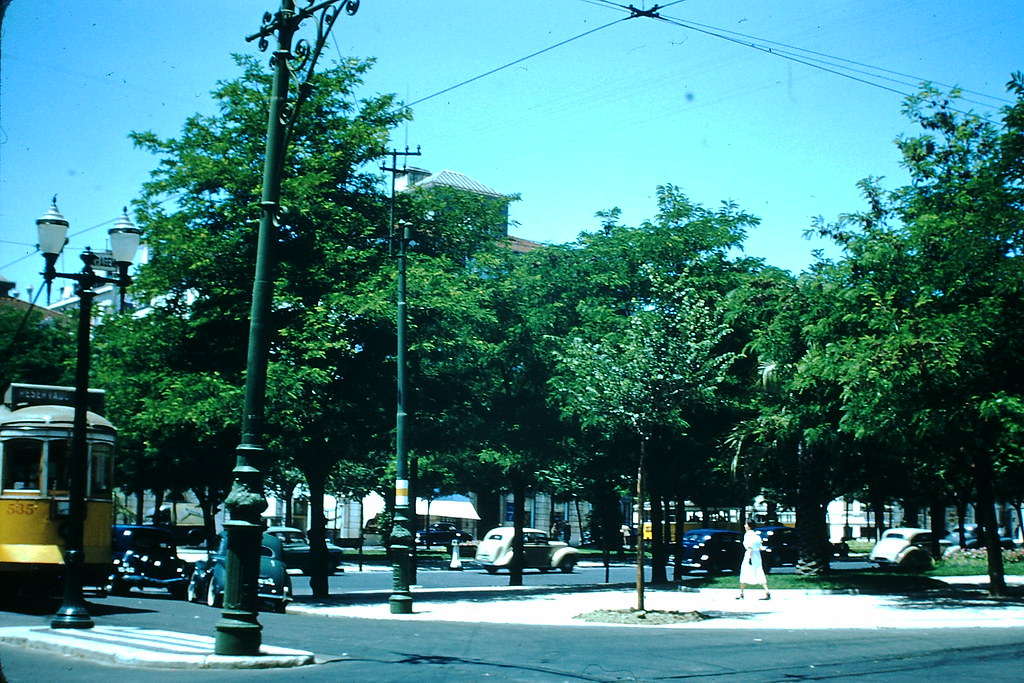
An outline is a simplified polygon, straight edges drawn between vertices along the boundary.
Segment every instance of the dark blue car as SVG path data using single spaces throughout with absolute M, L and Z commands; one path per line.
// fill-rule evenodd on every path
M 737 572 L 742 561 L 744 550 L 740 534 L 734 531 L 715 529 L 696 529 L 685 532 L 676 545 L 676 566 L 680 572 L 703 571 L 711 575 L 727 571 Z
M 272 534 L 264 532 L 261 539 L 259 573 L 257 588 L 257 596 L 261 605 L 269 606 L 273 611 L 281 613 L 285 612 L 287 604 L 292 601 L 292 586 L 284 559 L 284 548 L 280 539 Z M 227 537 L 222 532 L 218 549 L 209 553 L 207 559 L 198 561 L 187 588 L 187 599 L 191 602 L 203 602 L 212 607 L 222 607 L 227 580 Z
M 124 595 L 132 588 L 158 587 L 167 589 L 174 597 L 185 598 L 189 578 L 188 565 L 177 556 L 176 542 L 172 532 L 161 527 L 138 525 L 114 525 L 112 537 L 112 570 L 106 586 L 107 592 L 116 595 Z

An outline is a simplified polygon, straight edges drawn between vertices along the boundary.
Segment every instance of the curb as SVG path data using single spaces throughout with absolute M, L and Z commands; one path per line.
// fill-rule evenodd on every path
M 114 664 L 129 664 L 145 667 L 183 669 L 243 669 L 293 668 L 314 663 L 314 655 L 310 652 L 261 645 L 259 656 L 227 656 L 214 654 L 214 638 L 170 631 L 125 627 L 98 626 L 90 629 L 53 629 L 46 627 L 12 627 L 0 628 L 0 643 Z

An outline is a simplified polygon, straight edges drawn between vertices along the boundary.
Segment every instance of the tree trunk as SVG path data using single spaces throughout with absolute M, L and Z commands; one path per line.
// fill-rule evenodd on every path
M 673 568 L 673 581 L 679 582 L 683 576 L 680 553 L 678 552 L 680 540 L 685 531 L 686 515 L 686 508 L 685 499 L 681 499 L 676 502 L 676 513 L 675 517 L 676 529 L 672 544 Z
M 816 451 L 801 440 L 797 445 L 798 453 L 798 476 L 796 504 L 796 523 L 799 553 L 796 571 L 797 575 L 818 576 L 828 573 L 831 553 L 827 551 L 827 531 L 825 515 L 825 507 L 821 500 L 821 480 L 820 465 Z
M 933 500 L 929 505 L 929 513 L 931 520 L 931 528 L 933 536 L 937 541 L 946 535 L 946 530 L 945 507 L 940 500 Z
M 165 491 L 162 489 L 153 489 L 154 497 L 154 509 L 151 521 L 152 524 L 156 525 L 160 524 L 161 516 L 161 510 L 165 496 Z
M 877 495 L 873 495 L 871 501 L 871 505 L 874 518 L 874 536 L 876 541 L 880 539 L 885 529 L 885 522 L 884 518 L 885 512 L 885 504 L 883 499 Z
M 293 486 L 284 490 L 283 503 L 285 510 L 284 521 L 284 525 L 290 527 L 294 526 L 293 519 L 293 506 L 295 486 Z
M 1006 587 L 1001 545 L 1000 543 L 993 491 L 993 477 L 991 460 L 987 452 L 979 450 L 975 454 L 975 477 L 978 499 L 977 511 L 979 524 L 983 535 L 978 535 L 985 540 L 988 562 L 989 592 L 994 597 L 1002 597 L 1006 595 Z
M 961 548 L 965 547 L 966 543 L 966 503 L 961 500 L 963 499 L 957 499 L 956 506 L 958 525 L 958 543 Z
M 651 583 L 657 585 L 667 584 L 666 566 L 667 562 L 664 539 L 665 527 L 665 516 L 660 487 L 651 482 L 649 496 L 651 503 L 651 527 L 652 531 L 651 546 L 652 563 L 651 576 Z M 657 474 L 654 479 L 658 479 Z
M 145 489 L 141 488 L 135 491 L 135 524 L 142 524 L 144 520 L 144 503 Z
M 638 513 L 637 525 L 638 529 L 636 545 L 636 583 L 637 611 L 645 611 L 644 578 L 644 540 L 643 536 L 645 483 L 646 437 L 642 435 L 640 442 L 640 452 L 636 482 Z
M 310 564 L 309 568 L 310 586 L 314 598 L 324 598 L 329 595 L 326 538 L 326 518 L 324 512 L 324 502 L 326 475 L 320 472 L 307 472 L 306 477 L 310 495 L 310 527 L 308 537 L 310 548 Z
M 521 477 L 517 473 L 512 476 L 513 508 L 513 556 L 509 568 L 509 586 L 523 586 L 524 543 L 523 530 L 525 526 L 525 486 Z
M 215 509 L 217 505 L 214 499 L 213 490 L 209 487 L 198 487 L 193 489 L 200 506 L 203 518 L 203 527 L 204 545 L 211 551 L 216 549 L 217 541 L 215 514 Z

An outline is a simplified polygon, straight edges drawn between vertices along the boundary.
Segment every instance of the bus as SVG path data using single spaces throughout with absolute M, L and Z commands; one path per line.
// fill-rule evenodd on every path
M 58 586 L 63 576 L 63 527 L 69 515 L 69 471 L 74 418 L 74 387 L 13 383 L 6 389 L 0 409 L 0 590 L 8 592 L 45 590 Z M 84 563 L 83 578 L 84 585 L 103 586 L 111 568 L 113 458 L 116 430 L 103 415 L 104 394 L 102 390 L 90 389 L 87 423 L 86 511 L 83 534 Z

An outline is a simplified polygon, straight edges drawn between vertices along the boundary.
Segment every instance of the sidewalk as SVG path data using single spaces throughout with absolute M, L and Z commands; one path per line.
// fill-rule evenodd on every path
M 699 620 L 656 627 L 679 629 L 927 629 L 957 627 L 1024 627 L 1024 600 L 1017 598 L 998 600 L 986 596 L 985 577 L 947 578 L 947 589 L 901 596 L 806 590 L 773 591 L 770 601 L 760 601 L 761 591 L 749 590 L 745 600 L 737 600 L 738 590 L 645 588 L 645 607 L 650 612 L 699 613 Z M 644 625 L 593 623 L 576 617 L 597 610 L 629 610 L 637 605 L 634 587 L 599 585 L 547 587 L 541 586 L 413 590 L 413 614 L 391 615 L 387 590 L 350 593 L 323 601 L 302 598 L 288 606 L 289 613 L 351 618 L 540 625 L 571 627 L 651 628 L 651 621 Z M 213 638 L 158 630 L 100 626 L 87 630 L 28 627 L 0 628 L 0 644 L 29 648 L 119 665 L 168 668 L 267 668 L 300 666 L 314 662 L 314 653 L 263 646 L 260 657 L 228 657 L 213 655 Z M 1024 577 L 1006 577 L 1014 585 L 1024 584 Z
M 90 629 L 52 629 L 45 627 L 12 627 L 0 628 L 0 644 L 32 649 L 109 664 L 142 667 L 179 669 L 201 669 L 276 668 L 301 666 L 314 663 L 314 656 L 310 652 L 262 646 L 260 656 L 222 656 L 213 654 L 215 638 L 160 630 L 105 626 L 97 626 Z
M 738 591 L 724 589 L 646 588 L 644 606 L 649 611 L 700 613 L 704 619 L 658 627 L 692 629 L 776 628 L 781 629 L 843 629 L 985 627 L 1024 627 L 1024 601 L 1017 599 L 995 599 L 988 597 L 984 577 L 957 577 L 946 580 L 950 589 L 911 595 L 878 595 L 812 590 L 784 590 L 772 592 L 770 601 L 760 601 L 763 590 L 747 590 L 745 600 L 737 600 Z M 413 591 L 414 603 L 412 615 L 391 615 L 386 591 L 372 591 L 348 594 L 324 601 L 303 598 L 288 607 L 289 612 L 335 617 L 592 627 L 610 625 L 582 620 L 578 616 L 597 610 L 630 610 L 638 605 L 634 586 L 615 586 L 596 585 L 571 587 L 515 587 Z M 1007 577 L 1008 583 L 1024 584 L 1024 577 Z

